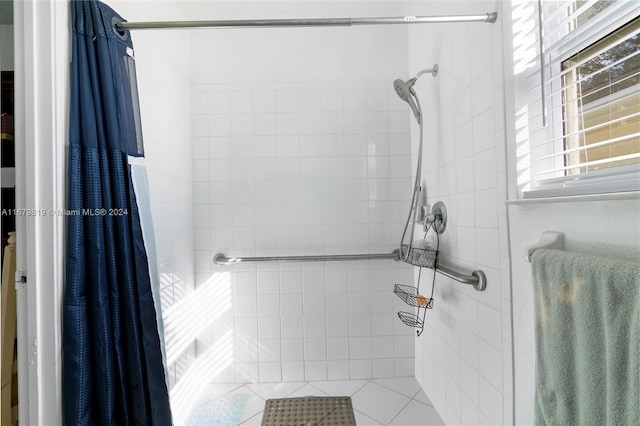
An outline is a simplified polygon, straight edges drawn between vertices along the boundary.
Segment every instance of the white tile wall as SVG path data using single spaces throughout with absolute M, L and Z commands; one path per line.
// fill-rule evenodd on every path
M 500 184 L 506 167 L 504 157 L 505 145 L 502 114 L 502 25 L 470 24 L 456 24 L 449 26 L 411 29 L 409 33 L 410 53 L 410 69 L 414 72 L 438 62 L 440 70 L 436 79 L 423 76 L 416 86 L 425 111 L 425 142 L 423 180 L 430 205 L 443 200 L 448 208 L 449 221 L 440 241 L 441 261 L 462 271 L 483 270 L 488 278 L 487 290 L 480 292 L 439 275 L 436 281 L 434 310 L 427 312 L 425 333 L 416 340 L 416 376 L 446 424 L 511 424 L 512 389 L 511 373 L 511 342 L 508 235 L 505 221 L 499 220 L 507 194 L 504 183 Z M 501 9 L 498 1 L 482 2 L 457 2 L 450 7 L 450 13 L 468 13 Z M 414 157 L 417 153 L 418 132 L 414 130 L 412 146 Z M 422 60 L 427 55 L 428 63 Z
M 414 331 L 401 325 L 395 313 L 399 306 L 392 292 L 393 284 L 412 281 L 411 268 L 391 261 L 379 261 L 244 265 L 221 267 L 213 265 L 212 258 L 219 251 L 231 256 L 269 256 L 311 254 L 392 252 L 400 237 L 411 188 L 411 165 L 408 113 L 398 113 L 389 103 L 393 90 L 389 81 L 310 84 L 287 84 L 251 86 L 192 86 L 192 131 L 194 135 L 193 186 L 196 253 L 196 279 L 198 286 L 211 285 L 211 276 L 225 273 L 233 289 L 232 318 L 224 327 L 235 335 L 233 362 L 228 368 L 235 369 L 235 375 L 211 374 L 210 381 L 284 381 L 413 376 Z M 208 347 L 215 335 L 200 335 L 202 348 Z

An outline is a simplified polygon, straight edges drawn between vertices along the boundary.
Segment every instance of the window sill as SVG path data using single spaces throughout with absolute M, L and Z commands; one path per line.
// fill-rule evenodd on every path
M 562 196 L 539 198 L 531 198 L 505 201 L 505 205 L 529 205 L 540 204 L 563 203 L 599 201 L 626 200 L 640 200 L 640 191 L 630 191 L 626 192 L 617 192 L 613 193 L 591 194 Z

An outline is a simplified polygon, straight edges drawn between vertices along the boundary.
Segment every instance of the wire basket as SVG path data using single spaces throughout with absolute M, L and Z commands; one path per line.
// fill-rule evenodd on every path
M 402 245 L 401 255 L 401 259 L 407 263 L 420 267 L 435 268 L 437 261 L 437 251 L 423 248 L 411 247 L 410 250 L 408 245 Z M 406 251 L 409 250 L 408 256 Z
M 423 327 L 423 321 L 418 318 L 418 316 L 412 313 L 404 312 L 405 311 L 401 311 L 397 313 L 399 314 L 398 315 L 401 320 L 405 325 L 422 329 Z
M 432 300 L 418 294 L 418 289 L 412 286 L 397 284 L 395 284 L 394 289 L 394 293 L 407 304 L 411 306 L 418 307 L 431 308 L 432 304 Z

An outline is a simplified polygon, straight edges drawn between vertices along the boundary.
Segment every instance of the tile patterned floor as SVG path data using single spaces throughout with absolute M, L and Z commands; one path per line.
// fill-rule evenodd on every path
M 356 421 L 359 426 L 388 425 L 398 426 L 421 425 L 445 425 L 414 377 L 402 378 L 379 379 L 369 380 L 328 381 L 291 382 L 283 383 L 228 384 L 210 385 L 208 391 L 220 394 L 233 393 L 240 393 L 249 395 L 241 420 L 241 425 L 246 426 L 260 425 L 266 399 L 292 397 L 315 396 L 351 396 Z

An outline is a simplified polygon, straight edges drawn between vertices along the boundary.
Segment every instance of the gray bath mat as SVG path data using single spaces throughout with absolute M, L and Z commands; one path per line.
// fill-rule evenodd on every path
M 324 397 L 308 396 L 310 397 L 271 399 L 266 401 L 261 426 L 297 426 L 302 425 L 307 426 L 331 426 L 335 425 L 348 426 L 356 426 L 351 400 L 349 396 L 331 397 Z

